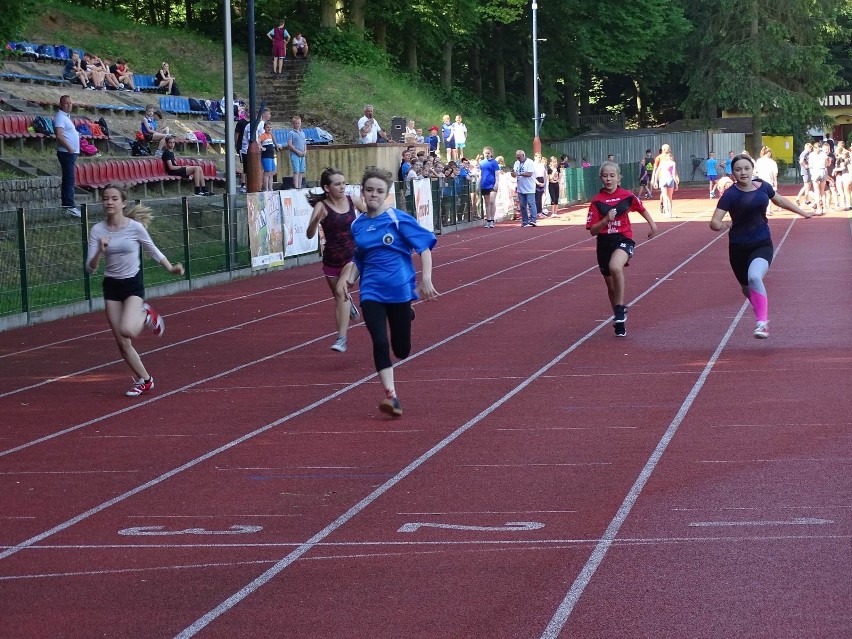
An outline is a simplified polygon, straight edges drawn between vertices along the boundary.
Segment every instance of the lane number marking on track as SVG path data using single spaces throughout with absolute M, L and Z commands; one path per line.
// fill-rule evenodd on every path
M 507 522 L 501 526 L 486 526 L 464 525 L 422 522 L 411 522 L 405 524 L 397 530 L 398 533 L 412 533 L 421 528 L 433 528 L 472 531 L 530 531 L 543 528 L 545 524 L 538 522 Z
M 179 530 L 165 530 L 165 526 L 143 526 L 126 528 L 118 531 L 118 534 L 124 536 L 160 536 L 183 535 L 229 535 L 246 534 L 260 532 L 263 528 L 262 526 L 250 525 L 232 525 L 226 530 L 208 530 L 204 528 L 191 528 Z

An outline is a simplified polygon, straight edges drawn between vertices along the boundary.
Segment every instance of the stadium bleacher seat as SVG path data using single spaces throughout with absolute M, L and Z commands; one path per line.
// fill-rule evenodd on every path
M 96 189 L 100 189 L 111 183 L 119 183 L 129 186 L 153 184 L 159 184 L 162 192 L 162 186 L 163 182 L 180 181 L 182 177 L 166 174 L 161 158 L 134 158 L 99 161 L 85 161 L 77 162 L 75 166 L 75 183 L 80 187 Z M 176 164 L 183 166 L 195 165 L 201 166 L 206 180 L 215 181 L 221 181 L 225 179 L 218 176 L 215 162 L 206 160 L 198 160 L 190 158 L 176 158 Z
M 62 85 L 66 83 L 65 78 L 51 76 L 27 74 L 5 72 L 0 74 L 0 79 L 23 82 L 40 83 L 56 85 Z
M 179 114 L 207 115 L 208 110 L 192 110 L 189 98 L 180 96 L 161 96 L 159 99 L 159 106 L 161 111 L 170 113 Z
M 155 75 L 144 75 L 134 74 L 133 76 L 134 86 L 140 89 L 140 91 L 154 91 L 158 88 Z

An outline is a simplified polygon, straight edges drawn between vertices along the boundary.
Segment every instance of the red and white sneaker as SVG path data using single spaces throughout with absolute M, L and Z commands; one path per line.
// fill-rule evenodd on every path
M 147 380 L 141 379 L 135 382 L 131 389 L 126 392 L 126 396 L 131 397 L 136 397 L 153 389 L 154 385 L 154 379 L 152 377 Z
M 146 314 L 145 325 L 152 330 L 155 336 L 160 337 L 164 334 L 165 324 L 163 317 L 156 312 L 148 303 L 143 303 L 143 309 Z

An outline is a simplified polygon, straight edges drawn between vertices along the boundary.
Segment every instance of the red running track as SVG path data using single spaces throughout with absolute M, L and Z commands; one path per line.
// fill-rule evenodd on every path
M 333 306 L 316 265 L 288 270 L 156 300 L 168 323 L 165 338 L 141 337 L 136 343 L 157 383 L 153 393 L 134 400 L 122 396 L 130 380 L 100 313 L 0 334 L 0 495 L 0 615 L 4 637 L 397 638 L 847 638 L 852 636 L 852 504 L 849 310 L 852 232 L 847 216 L 803 220 L 784 213 L 770 219 L 777 251 L 768 279 L 772 335 L 767 341 L 752 339 L 753 320 L 727 264 L 726 239 L 707 228 L 713 202 L 684 190 L 677 195 L 675 220 L 659 222 L 661 235 L 639 245 L 626 276 L 630 306 L 627 339 L 616 338 L 582 209 L 527 230 L 509 224 L 445 235 L 435 251 L 437 303 L 417 305 L 413 355 L 396 370 L 405 416 L 393 421 L 376 410 L 381 395 L 364 326 L 352 327 L 347 354 L 333 353 Z

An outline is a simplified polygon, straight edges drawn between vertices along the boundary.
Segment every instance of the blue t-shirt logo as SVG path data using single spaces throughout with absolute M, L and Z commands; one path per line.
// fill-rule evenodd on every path
M 382 240 L 385 245 L 389 245 L 393 244 L 394 240 L 394 236 L 389 233 L 388 233 L 383 236 Z

